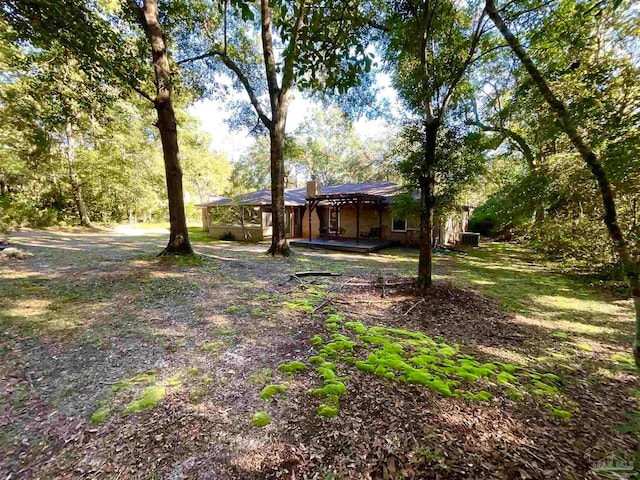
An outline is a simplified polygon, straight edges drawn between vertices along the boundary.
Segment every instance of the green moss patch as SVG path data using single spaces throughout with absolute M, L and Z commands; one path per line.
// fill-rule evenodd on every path
M 165 383 L 166 386 L 169 387 L 173 387 L 180 386 L 182 383 L 182 381 L 176 376 L 169 378 Z
M 283 306 L 289 309 L 302 311 L 310 313 L 314 311 L 314 302 L 308 298 L 295 298 L 297 299 L 292 299 L 288 301 L 283 302 Z
M 311 344 L 315 346 L 318 346 L 323 344 L 323 338 L 319 335 L 314 335 L 310 340 Z
M 132 383 L 126 380 L 122 380 L 124 381 L 119 381 L 113 384 L 112 386 L 112 390 L 115 394 L 116 393 L 120 391 L 125 391 L 130 389 L 133 387 Z
M 222 342 L 213 342 L 202 345 L 200 348 L 200 350 L 209 352 L 213 352 L 217 350 L 224 345 Z
M 144 389 L 140 397 L 130 403 L 123 411 L 124 414 L 135 413 L 147 409 L 152 408 L 159 403 L 165 395 L 165 387 L 161 386 L 151 386 Z
M 264 427 L 270 423 L 270 417 L 268 413 L 263 411 L 260 411 L 255 413 L 252 418 L 252 422 L 254 426 L 260 427 Z
M 632 356 L 631 355 L 621 354 L 615 354 L 611 356 L 611 361 L 612 361 L 619 364 L 627 366 L 633 366 L 634 364 L 634 360 Z
M 514 401 L 517 401 L 523 399 L 524 397 L 523 393 L 518 390 L 514 388 L 510 388 L 512 389 L 508 389 L 505 393 L 507 397 Z
M 361 322 L 345 322 L 344 326 L 358 334 L 362 334 L 366 333 L 367 329 Z
M 470 398 L 475 401 L 482 402 L 489 402 L 493 396 L 490 392 L 485 391 L 481 391 L 472 395 Z
M 111 411 L 109 407 L 102 407 L 97 410 L 91 415 L 91 419 L 92 423 L 97 424 L 95 425 L 100 424 L 104 422 L 111 415 Z
M 326 404 L 321 404 L 318 408 L 318 414 L 323 417 L 332 418 L 338 415 L 339 411 L 339 407 Z
M 305 370 L 306 366 L 301 362 L 295 360 L 278 366 L 278 370 L 285 373 L 293 374 L 297 372 Z
M 551 414 L 556 418 L 563 420 L 567 420 L 571 418 L 572 418 L 573 414 L 571 412 L 554 407 L 551 407 Z
M 276 395 L 280 394 L 284 394 L 288 388 L 286 385 L 279 384 L 277 385 L 269 385 L 264 387 L 260 394 L 260 398 L 266 400 L 270 399 Z
M 421 332 L 382 326 L 368 327 L 361 322 L 344 322 L 344 318 L 332 310 L 324 321 L 328 329 L 332 331 L 330 339 L 309 361 L 317 366 L 315 370 L 325 385 L 308 391 L 311 395 L 325 398 L 317 413 L 333 417 L 339 410 L 338 403 L 327 403 L 327 398 L 339 398 L 347 393 L 346 380 L 337 376 L 335 362 L 340 361 L 354 365 L 357 369 L 390 381 L 394 380 L 424 386 L 446 397 L 460 397 L 479 402 L 489 402 L 494 395 L 486 390 L 473 391 L 471 384 L 478 381 L 491 385 L 508 387 L 504 394 L 514 401 L 522 399 L 525 395 L 519 390 L 525 388 L 533 394 L 544 395 L 554 395 L 559 393 L 558 385 L 562 382 L 557 375 L 531 372 L 523 367 L 502 362 L 481 363 L 472 356 L 461 354 L 459 345 L 449 345 L 440 337 L 432 338 Z M 364 351 L 365 357 L 357 358 Z
M 139 375 L 138 375 L 130 379 L 129 378 L 129 382 L 134 383 L 155 383 L 156 381 L 156 375 L 153 373 L 147 373 Z

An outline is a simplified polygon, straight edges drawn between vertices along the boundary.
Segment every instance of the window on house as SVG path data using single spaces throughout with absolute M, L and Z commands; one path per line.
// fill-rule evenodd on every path
M 407 219 L 393 219 L 392 222 L 392 226 L 391 230 L 395 232 L 406 232 L 407 230 Z

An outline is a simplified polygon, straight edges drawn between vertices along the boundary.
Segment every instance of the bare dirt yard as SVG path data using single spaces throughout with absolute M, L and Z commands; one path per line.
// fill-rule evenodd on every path
M 407 282 L 417 268 L 417 251 L 394 249 L 367 256 L 298 249 L 289 260 L 264 256 L 265 246 L 213 241 L 195 234 L 196 260 L 155 258 L 167 239 L 164 233 L 122 230 L 96 233 L 24 232 L 12 234 L 9 241 L 31 256 L 0 260 L 0 478 L 203 478 L 218 479 L 271 478 L 322 479 L 413 478 L 544 479 L 637 478 L 640 425 L 640 385 L 629 351 L 634 324 L 631 301 L 600 289 L 591 279 L 565 275 L 518 246 L 493 243 L 467 253 L 437 253 L 435 287 L 422 299 Z M 342 274 L 334 277 L 290 277 L 295 272 L 318 269 Z

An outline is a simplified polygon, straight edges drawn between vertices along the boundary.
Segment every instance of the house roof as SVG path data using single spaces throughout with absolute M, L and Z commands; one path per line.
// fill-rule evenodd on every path
M 359 194 L 382 197 L 385 203 L 391 203 L 394 196 L 402 193 L 402 186 L 392 182 L 381 181 L 379 182 L 371 182 L 330 186 L 322 186 L 320 197 Z M 265 189 L 237 196 L 235 201 L 244 205 L 252 206 L 267 205 L 271 205 L 271 193 L 269 189 Z M 306 187 L 285 190 L 285 205 L 290 206 L 304 206 L 306 202 L 307 191 Z M 234 200 L 227 198 L 222 199 L 197 205 L 197 207 L 223 206 L 233 204 Z

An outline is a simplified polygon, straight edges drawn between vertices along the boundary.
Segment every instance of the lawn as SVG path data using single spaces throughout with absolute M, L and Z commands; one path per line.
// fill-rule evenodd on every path
M 298 249 L 290 259 L 273 259 L 263 254 L 266 246 L 212 241 L 194 228 L 191 238 L 200 256 L 194 260 L 156 258 L 167 236 L 152 230 L 86 233 L 49 231 L 15 233 L 10 240 L 32 255 L 25 259 L 0 261 L 0 374 L 2 378 L 0 421 L 0 472 L 3 477 L 186 478 L 599 478 L 633 468 L 634 452 L 640 451 L 640 385 L 629 350 L 633 329 L 632 302 L 595 288 L 592 279 L 566 275 L 520 246 L 492 242 L 465 253 L 438 253 L 435 257 L 436 284 L 423 299 L 406 282 L 417 269 L 417 251 L 393 249 L 368 256 Z M 291 278 L 294 272 L 315 268 L 342 274 L 337 277 Z

